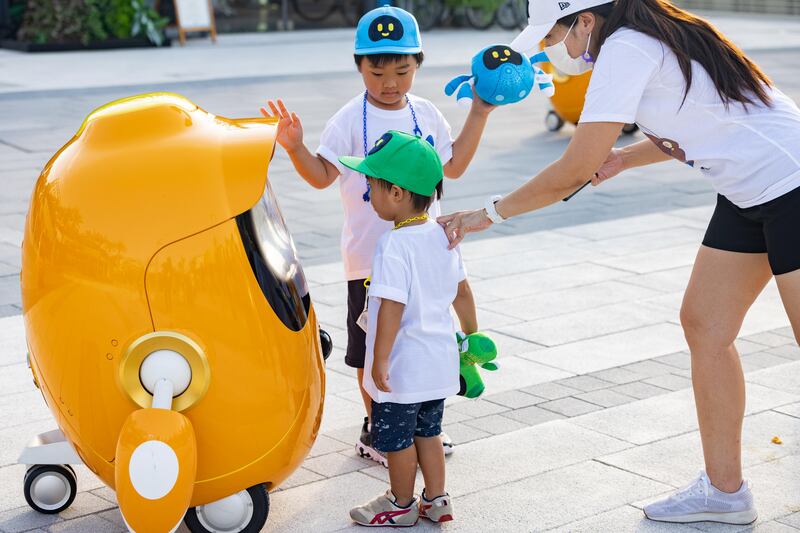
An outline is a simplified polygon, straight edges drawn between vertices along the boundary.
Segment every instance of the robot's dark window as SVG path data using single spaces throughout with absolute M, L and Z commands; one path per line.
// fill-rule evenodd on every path
M 260 201 L 250 210 L 237 217 L 237 225 L 252 269 L 262 291 L 275 313 L 287 327 L 295 331 L 301 330 L 307 321 L 310 304 L 308 286 L 298 259 L 293 241 L 290 235 L 268 182 L 266 189 Z

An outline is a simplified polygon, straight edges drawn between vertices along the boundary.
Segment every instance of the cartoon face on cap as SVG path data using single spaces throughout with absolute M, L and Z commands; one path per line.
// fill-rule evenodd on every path
M 387 39 L 395 41 L 401 40 L 404 34 L 404 30 L 401 22 L 395 17 L 388 15 L 383 15 L 376 18 L 370 25 L 368 31 L 368 36 L 371 41 L 379 41 L 383 39 Z
M 387 145 L 392 138 L 392 135 L 389 131 L 380 137 L 375 143 L 372 149 L 368 153 L 369 156 L 379 151 Z
M 522 56 L 517 52 L 506 46 L 493 46 L 486 50 L 483 55 L 483 62 L 485 67 L 490 70 L 494 70 L 505 63 L 510 63 L 514 65 L 522 65 Z

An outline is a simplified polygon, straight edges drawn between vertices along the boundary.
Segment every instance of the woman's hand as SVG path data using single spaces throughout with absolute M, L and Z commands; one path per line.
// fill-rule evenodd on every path
M 389 393 L 392 392 L 389 384 L 388 361 L 375 359 L 373 362 L 372 371 L 372 378 L 378 390 Z
M 605 161 L 597 171 L 592 178 L 592 185 L 597 186 L 602 183 L 602 182 L 615 176 L 624 170 L 624 161 L 621 149 L 612 148 L 608 156 Z
M 449 249 L 455 248 L 463 239 L 467 233 L 483 231 L 492 225 L 491 221 L 488 217 L 484 209 L 469 211 L 462 211 L 454 214 L 442 216 L 437 219 L 438 223 L 443 226 L 446 234 L 450 243 Z
M 262 115 L 267 118 L 278 118 L 279 120 L 277 129 L 276 140 L 287 152 L 292 152 L 303 146 L 303 131 L 301 122 L 299 118 L 294 112 L 289 113 L 282 100 L 278 99 L 276 104 L 272 100 L 268 100 L 268 105 L 271 111 L 271 113 L 264 108 L 260 108 Z

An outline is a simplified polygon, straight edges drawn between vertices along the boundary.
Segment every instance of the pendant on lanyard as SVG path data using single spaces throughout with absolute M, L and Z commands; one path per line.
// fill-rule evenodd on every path
M 363 98 L 362 113 L 362 122 L 363 144 L 364 157 L 367 157 L 368 153 L 367 130 L 367 101 L 368 91 L 365 91 Z M 407 95 L 406 96 L 406 101 L 412 116 L 413 124 L 413 134 L 419 137 L 422 137 L 422 132 L 419 126 L 413 105 L 411 103 Z M 370 185 L 365 174 L 366 190 L 362 197 L 364 202 L 370 202 Z M 430 134 L 426 140 L 433 146 L 433 138 Z

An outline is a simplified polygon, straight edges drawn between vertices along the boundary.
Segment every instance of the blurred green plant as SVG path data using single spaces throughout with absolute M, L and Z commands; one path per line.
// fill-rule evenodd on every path
M 162 44 L 164 39 L 163 30 L 168 21 L 160 16 L 146 0 L 28 0 L 22 18 L 22 24 L 17 34 L 18 40 L 29 41 L 40 44 L 51 43 L 70 43 L 79 42 L 85 45 L 91 42 L 102 41 L 110 38 L 123 39 L 140 36 L 144 36 L 156 45 Z
M 144 35 L 153 43 L 160 46 L 164 39 L 164 34 L 163 29 L 168 24 L 168 19 L 164 17 L 160 17 L 156 10 L 145 0 L 130 0 L 133 11 L 131 34 L 133 36 Z
M 485 10 L 495 12 L 505 0 L 445 0 L 447 5 L 452 8 L 455 7 L 462 7 L 481 8 Z

